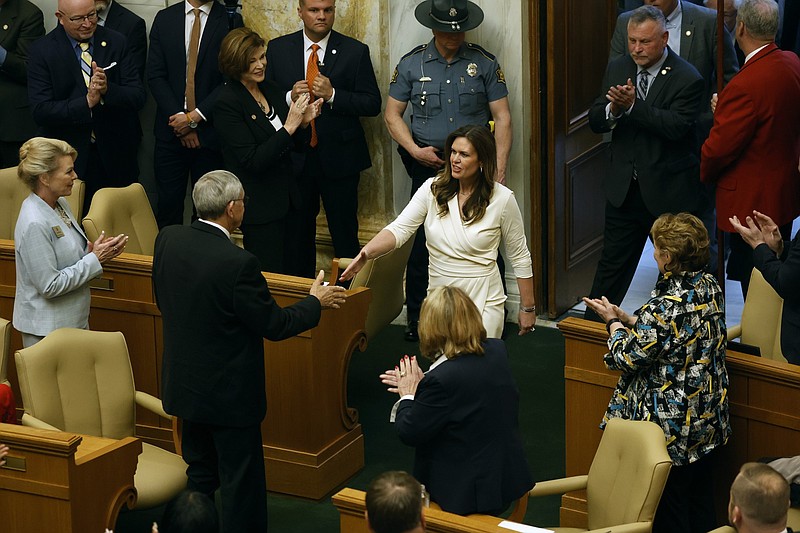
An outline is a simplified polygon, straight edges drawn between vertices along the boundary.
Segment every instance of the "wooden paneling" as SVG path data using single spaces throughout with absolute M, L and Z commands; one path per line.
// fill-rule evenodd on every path
M 726 361 L 730 378 L 729 389 L 730 421 L 733 432 L 728 444 L 719 450 L 715 472 L 715 497 L 718 508 L 718 518 L 723 519 L 731 483 L 742 463 L 765 457 L 800 455 L 800 367 L 781 362 L 767 360 L 740 353 L 728 351 Z M 569 317 L 558 324 L 565 337 L 565 367 L 566 475 L 586 474 L 603 433 L 598 429 L 619 374 L 605 368 L 601 358 L 607 351 L 607 334 L 603 324 Z M 562 526 L 585 527 L 585 495 L 575 493 L 562 499 Z
M 546 51 L 543 61 L 547 73 L 546 106 L 547 129 L 544 150 L 547 163 L 547 233 L 549 242 L 547 262 L 548 314 L 557 316 L 576 303 L 580 296 L 588 294 L 601 249 L 605 198 L 602 188 L 603 179 L 608 169 L 608 154 L 601 137 L 589 131 L 587 116 L 590 105 L 598 95 L 608 55 L 608 47 L 616 15 L 616 2 L 612 0 L 588 2 L 584 0 L 547 0 Z

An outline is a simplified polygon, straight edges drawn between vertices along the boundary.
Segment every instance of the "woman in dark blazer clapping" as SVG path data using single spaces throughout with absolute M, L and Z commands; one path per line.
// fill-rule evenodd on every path
M 295 225 L 293 218 L 298 213 L 299 191 L 293 176 L 290 153 L 300 142 L 296 138 L 305 134 L 305 128 L 320 112 L 322 99 L 310 103 L 308 95 L 304 95 L 288 106 L 285 93 L 272 83 L 264 80 L 266 64 L 265 40 L 255 32 L 245 27 L 230 31 L 222 42 L 219 57 L 219 67 L 229 80 L 220 91 L 214 110 L 214 125 L 222 144 L 226 169 L 235 174 L 241 181 L 250 200 L 241 228 L 244 238 L 244 247 L 259 258 L 263 271 L 290 274 L 301 274 L 293 261 L 291 230 Z
M 446 511 L 462 515 L 474 513 L 498 514 L 534 486 L 518 429 L 519 395 L 509 364 L 504 341 L 497 339 L 487 339 L 480 312 L 463 290 L 450 286 L 441 286 L 431 290 L 422 305 L 419 326 L 420 350 L 422 355 L 435 361 L 424 375 L 413 357 L 405 356 L 396 368 L 381 375 L 382 382 L 402 397 L 396 409 L 395 422 L 398 435 L 405 444 L 416 448 L 414 475 L 429 491 L 431 499 Z

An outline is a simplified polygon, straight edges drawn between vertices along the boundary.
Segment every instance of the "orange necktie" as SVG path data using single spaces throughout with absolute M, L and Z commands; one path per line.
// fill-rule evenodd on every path
M 195 75 L 197 63 L 200 37 L 201 24 L 200 9 L 194 7 L 193 12 L 195 16 L 191 32 L 188 54 L 185 97 L 186 97 L 186 105 L 187 111 L 191 112 L 196 108 L 195 91 Z
M 316 44 L 312 44 L 312 51 L 309 57 L 307 67 L 307 75 L 306 77 L 310 93 L 310 103 L 314 101 L 315 97 L 314 97 L 312 89 L 314 81 L 319 73 L 319 67 L 318 65 L 319 61 L 317 51 L 319 50 L 320 46 Z M 316 147 L 318 143 L 317 134 L 315 124 L 315 120 L 312 120 L 311 125 L 311 130 L 312 128 L 310 146 L 312 147 Z

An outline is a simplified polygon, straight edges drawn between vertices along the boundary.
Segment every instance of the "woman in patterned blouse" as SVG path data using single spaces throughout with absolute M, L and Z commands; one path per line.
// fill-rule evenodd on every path
M 690 214 L 663 214 L 654 223 L 650 233 L 660 274 L 650 300 L 633 315 L 629 315 L 605 299 L 583 299 L 607 323 L 609 352 L 604 357 L 606 367 L 622 373 L 611 399 L 601 427 L 612 417 L 636 420 L 649 420 L 662 426 L 674 465 L 655 517 L 653 533 L 705 532 L 717 526 L 714 512 L 711 452 L 726 443 L 731 433 L 727 398 L 728 376 L 725 364 L 725 345 L 726 333 L 723 294 L 715 278 L 702 270 L 709 260 L 708 235 L 701 221 Z

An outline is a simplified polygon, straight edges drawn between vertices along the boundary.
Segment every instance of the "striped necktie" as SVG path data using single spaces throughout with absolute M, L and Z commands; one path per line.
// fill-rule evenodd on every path
M 79 45 L 81 51 L 80 58 L 80 63 L 82 75 L 87 89 L 89 88 L 92 74 L 92 57 L 89 51 L 90 45 L 88 42 L 80 42 Z M 91 141 L 95 143 L 96 137 L 94 132 L 92 129 L 91 134 Z
M 639 74 L 639 81 L 637 89 L 637 95 L 643 102 L 646 98 L 649 84 L 649 74 L 647 70 L 642 70 Z

